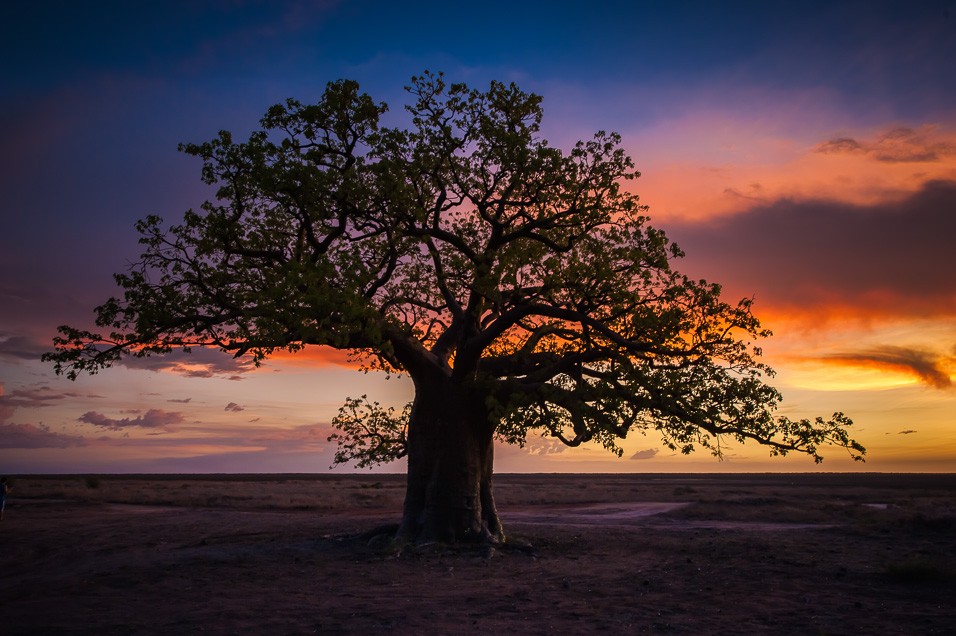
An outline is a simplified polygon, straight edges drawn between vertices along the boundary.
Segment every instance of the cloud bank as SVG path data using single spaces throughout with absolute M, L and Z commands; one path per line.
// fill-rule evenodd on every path
M 934 181 L 902 200 L 866 206 L 823 200 L 783 200 L 753 207 L 740 214 L 706 222 L 673 225 L 669 233 L 689 254 L 681 267 L 690 274 L 725 283 L 732 296 L 757 296 L 758 306 L 814 317 L 832 311 L 890 315 L 900 317 L 956 316 L 956 251 L 951 247 L 956 228 L 956 181 Z

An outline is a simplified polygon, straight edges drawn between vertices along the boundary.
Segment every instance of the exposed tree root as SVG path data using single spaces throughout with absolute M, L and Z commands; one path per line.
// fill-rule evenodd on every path
M 534 557 L 536 554 L 533 546 L 527 541 L 512 539 L 501 542 L 488 533 L 478 540 L 456 542 L 452 543 L 435 541 L 416 541 L 403 538 L 397 535 L 400 525 L 396 523 L 377 526 L 354 537 L 355 540 L 363 543 L 368 547 L 379 553 L 395 556 L 436 555 L 474 555 L 490 559 L 498 553 L 519 553 Z

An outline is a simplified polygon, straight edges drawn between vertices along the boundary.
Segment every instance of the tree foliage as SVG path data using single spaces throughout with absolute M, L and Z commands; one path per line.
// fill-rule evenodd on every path
M 846 433 L 851 421 L 839 412 L 829 419 L 793 420 L 775 414 L 782 396 L 766 382 L 773 372 L 761 361 L 757 342 L 768 335 L 752 312 L 752 301 L 726 302 L 719 285 L 686 277 L 672 266 L 683 254 L 662 232 L 648 224 L 646 209 L 625 185 L 639 175 L 616 134 L 601 132 L 565 151 L 551 146 L 540 136 L 541 98 L 498 81 L 482 92 L 426 72 L 408 86 L 410 123 L 406 128 L 380 125 L 386 105 L 372 101 L 352 80 L 330 83 L 318 104 L 304 104 L 292 99 L 270 108 L 248 140 L 237 143 L 227 131 L 207 143 L 182 145 L 181 150 L 202 160 L 202 180 L 218 187 L 216 197 L 168 228 L 156 215 L 138 222 L 143 254 L 136 266 L 115 277 L 124 294 L 96 308 L 98 333 L 63 326 L 47 359 L 70 377 L 99 371 L 124 355 L 143 356 L 208 345 L 261 361 L 276 351 L 319 345 L 354 351 L 368 368 L 408 374 L 418 387 L 433 375 L 480 396 L 484 418 L 498 438 L 522 445 L 530 435 L 545 434 L 573 447 L 592 441 L 620 454 L 619 440 L 630 433 L 656 431 L 670 448 L 687 453 L 700 446 L 720 456 L 726 440 L 760 442 L 776 455 L 798 450 L 820 461 L 822 445 L 845 447 L 858 460 L 866 451 Z M 413 412 L 398 416 L 365 399 L 349 401 L 336 419 L 339 462 L 354 458 L 361 466 L 405 455 L 407 438 L 417 424 Z
M 335 430 L 329 437 L 328 441 L 336 441 L 338 448 L 333 458 L 333 464 L 354 462 L 360 469 L 406 457 L 407 453 L 407 432 L 411 405 L 405 407 L 397 417 L 394 408 L 384 408 L 377 402 L 372 402 L 364 395 L 360 398 L 348 398 L 332 421 L 332 425 Z

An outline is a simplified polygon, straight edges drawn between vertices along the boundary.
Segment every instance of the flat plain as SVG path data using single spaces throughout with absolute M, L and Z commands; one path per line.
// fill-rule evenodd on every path
M 496 475 L 496 499 L 514 549 L 481 550 L 429 544 L 397 552 L 365 535 L 372 528 L 398 520 L 405 485 L 402 475 L 65 475 L 16 477 L 0 532 L 0 633 L 9 634 L 729 634 L 956 634 L 956 474 L 698 474 Z

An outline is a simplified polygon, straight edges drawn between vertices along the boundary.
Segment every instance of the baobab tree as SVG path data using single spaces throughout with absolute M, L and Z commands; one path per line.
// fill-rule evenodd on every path
M 847 435 L 847 416 L 794 420 L 775 414 L 781 395 L 764 381 L 773 373 L 761 360 L 756 342 L 768 335 L 752 312 L 752 301 L 725 302 L 719 285 L 689 278 L 672 267 L 683 253 L 663 232 L 649 225 L 644 205 L 623 185 L 639 176 L 618 135 L 600 132 L 565 152 L 540 137 L 541 97 L 496 81 L 482 92 L 429 73 L 411 80 L 407 128 L 380 125 L 386 106 L 361 93 L 355 81 L 330 82 L 318 104 L 288 100 L 267 110 L 259 129 L 241 144 L 225 131 L 209 142 L 180 147 L 203 161 L 203 182 L 219 187 L 215 197 L 171 227 L 152 215 L 137 224 L 143 251 L 138 263 L 115 278 L 123 294 L 96 308 L 96 323 L 106 334 L 63 326 L 47 359 L 71 379 L 106 368 L 123 356 L 146 356 L 203 345 L 261 362 L 277 351 L 321 345 L 354 352 L 366 368 L 408 375 L 414 386 L 414 401 L 398 415 L 364 398 L 350 398 L 335 420 L 336 460 L 367 464 L 407 456 L 407 491 L 398 537 L 404 540 L 504 540 L 491 488 L 495 439 L 523 446 L 529 435 L 547 435 L 571 446 L 595 442 L 620 455 L 618 441 L 633 432 L 655 431 L 667 446 L 687 454 L 699 446 L 719 456 L 726 440 L 766 444 L 773 456 L 802 451 L 819 462 L 821 445 L 838 445 L 860 460 L 866 450 Z

